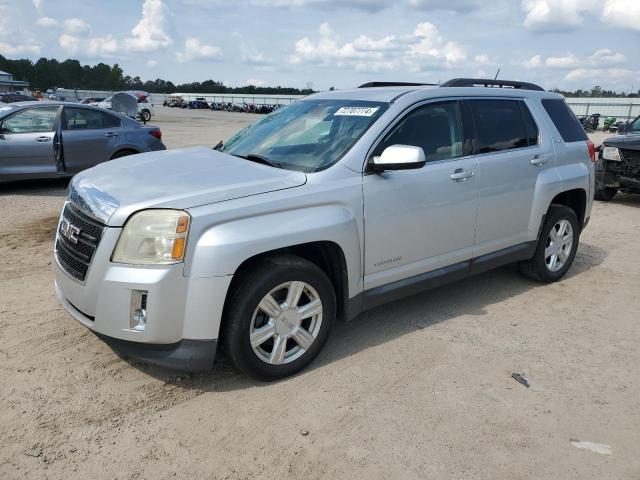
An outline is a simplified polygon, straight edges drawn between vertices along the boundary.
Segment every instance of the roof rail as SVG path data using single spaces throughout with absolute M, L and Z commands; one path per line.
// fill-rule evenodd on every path
M 434 86 L 437 84 L 425 83 L 399 82 L 393 82 L 375 81 L 373 82 L 369 82 L 361 85 L 357 88 L 385 87 L 402 86 Z
M 456 78 L 447 81 L 440 85 L 440 87 L 477 87 L 502 88 L 508 88 L 540 91 L 544 91 L 544 89 L 538 85 L 526 82 L 506 80 L 487 79 L 469 78 Z

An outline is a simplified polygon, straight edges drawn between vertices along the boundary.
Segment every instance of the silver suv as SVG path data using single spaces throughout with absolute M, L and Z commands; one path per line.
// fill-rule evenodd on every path
M 350 320 L 369 308 L 516 261 L 524 274 L 541 282 L 555 282 L 567 272 L 576 253 L 580 233 L 589 220 L 594 190 L 594 148 L 561 96 L 527 83 L 457 78 L 438 87 L 403 84 L 368 84 L 365 88 L 314 94 L 279 110 L 243 130 L 217 149 L 195 148 L 150 153 L 102 164 L 74 176 L 60 220 L 55 246 L 55 294 L 69 313 L 124 355 L 174 369 L 203 371 L 212 367 L 217 347 L 221 346 L 236 367 L 258 378 L 276 379 L 302 370 L 323 348 L 335 318 Z

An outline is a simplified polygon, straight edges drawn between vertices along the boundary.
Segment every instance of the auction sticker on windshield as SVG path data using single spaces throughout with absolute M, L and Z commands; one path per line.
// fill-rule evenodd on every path
M 333 114 L 336 116 L 362 116 L 369 117 L 373 115 L 380 107 L 363 107 L 355 106 L 353 107 L 342 107 Z

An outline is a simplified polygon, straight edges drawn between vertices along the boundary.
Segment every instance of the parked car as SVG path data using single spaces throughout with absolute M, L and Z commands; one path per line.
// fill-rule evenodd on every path
M 163 106 L 170 107 L 176 107 L 181 108 L 185 102 L 184 101 L 182 97 L 178 95 L 171 95 L 168 99 L 163 102 Z
M 55 248 L 55 293 L 70 315 L 124 354 L 176 370 L 210 370 L 219 345 L 238 369 L 262 379 L 277 379 L 302 370 L 323 348 L 335 318 L 349 319 L 374 306 L 516 261 L 524 275 L 545 283 L 562 279 L 574 260 L 581 232 L 589 220 L 593 198 L 593 164 L 596 150 L 562 97 L 528 83 L 482 80 L 483 84 L 510 88 L 478 88 L 478 79 L 457 79 L 445 83 L 442 88 L 403 85 L 318 93 L 292 103 L 240 132 L 217 150 L 198 148 L 160 152 L 107 163 L 78 174 L 70 184 L 69 197 L 62 210 Z
M 132 91 L 128 93 L 130 93 L 138 98 L 138 111 L 140 119 L 145 123 L 150 121 L 155 114 L 153 107 L 148 100 L 149 94 L 145 92 L 137 91 Z M 112 96 L 110 96 L 105 99 L 97 104 L 97 106 L 106 109 L 111 109 Z
M 4 92 L 0 94 L 0 103 L 12 103 L 26 101 L 33 101 L 34 99 L 32 96 L 17 92 Z
M 54 178 L 73 175 L 85 169 L 106 161 L 137 153 L 164 150 L 160 128 L 149 126 L 142 126 L 134 120 L 92 106 L 58 102 L 34 102 L 13 103 L 0 107 L 0 182 L 38 178 Z
M 598 161 L 595 166 L 596 182 L 595 199 L 606 201 L 612 200 L 619 191 L 623 193 L 640 193 L 640 115 L 629 124 L 620 127 L 618 135 L 606 139 L 603 143 Z
M 190 101 L 187 102 L 187 108 L 192 109 L 210 109 L 209 105 L 204 97 L 198 97 L 194 100 Z

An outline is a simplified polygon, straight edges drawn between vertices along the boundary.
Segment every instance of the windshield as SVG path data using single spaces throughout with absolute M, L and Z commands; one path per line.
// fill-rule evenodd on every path
M 627 130 L 627 131 L 632 132 L 636 132 L 640 133 L 640 117 L 637 117 L 634 122 L 630 124 Z
M 313 172 L 327 168 L 339 160 L 388 107 L 387 103 L 378 102 L 343 100 L 302 100 L 275 111 L 256 123 L 243 129 L 228 141 L 220 150 L 230 154 L 242 157 L 260 156 L 284 168 Z

